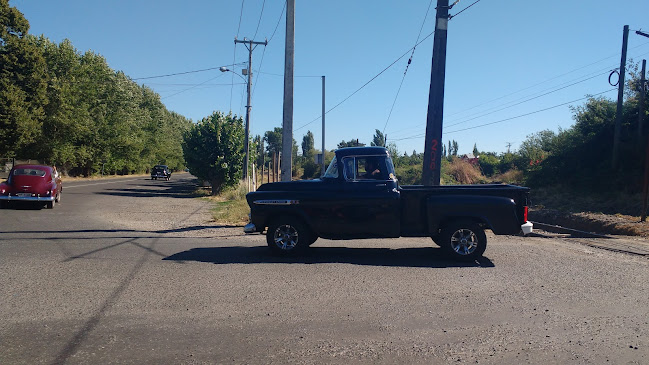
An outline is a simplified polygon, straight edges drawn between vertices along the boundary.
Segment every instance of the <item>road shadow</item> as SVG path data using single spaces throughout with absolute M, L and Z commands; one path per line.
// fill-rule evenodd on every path
M 405 267 L 439 268 L 458 267 L 479 267 L 488 268 L 495 267 L 492 261 L 485 257 L 471 262 L 456 261 L 447 257 L 440 248 L 431 247 L 421 248 L 402 248 L 398 249 L 380 248 L 313 247 L 311 247 L 298 255 L 284 256 L 272 254 L 267 246 L 249 247 L 236 246 L 229 247 L 196 248 L 178 253 L 164 258 L 163 260 L 183 262 L 190 261 L 202 262 L 222 265 L 227 264 L 308 264 L 343 263 L 366 266 Z
M 151 188 L 140 185 L 133 188 L 120 188 L 108 189 L 94 193 L 99 195 L 120 196 L 135 198 L 163 197 L 182 198 L 195 198 L 196 196 L 195 191 L 199 185 L 197 179 L 173 181 L 155 180 L 144 179 L 141 181 L 147 181 L 147 185 Z

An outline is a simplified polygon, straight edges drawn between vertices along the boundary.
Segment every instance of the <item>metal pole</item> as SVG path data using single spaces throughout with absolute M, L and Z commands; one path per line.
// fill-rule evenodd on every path
M 617 168 L 618 162 L 619 146 L 623 109 L 623 102 L 625 78 L 625 69 L 627 53 L 629 26 L 625 24 L 623 31 L 623 38 L 622 53 L 620 65 L 620 75 L 618 87 L 618 97 L 616 113 L 613 148 L 612 165 L 613 168 Z
M 322 76 L 322 152 L 321 171 L 321 175 L 322 177 L 325 173 L 325 76 Z
M 295 29 L 295 0 L 287 0 L 286 23 L 285 58 L 284 85 L 283 122 L 282 144 L 281 177 L 281 181 L 291 181 L 292 177 L 292 170 L 293 112 L 293 85 Z
M 426 133 L 422 178 L 424 185 L 440 185 L 441 169 L 441 147 L 443 120 L 444 92 L 446 58 L 449 0 L 437 0 L 437 6 L 436 25 L 434 38 L 433 55 L 429 93 Z

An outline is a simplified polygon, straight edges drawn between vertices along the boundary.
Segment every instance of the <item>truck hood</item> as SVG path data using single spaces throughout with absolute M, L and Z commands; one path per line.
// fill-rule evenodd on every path
M 309 191 L 318 189 L 324 182 L 320 179 L 316 179 L 312 180 L 299 180 L 287 182 L 281 182 L 267 183 L 260 186 L 256 191 L 289 191 L 293 192 L 298 191 Z

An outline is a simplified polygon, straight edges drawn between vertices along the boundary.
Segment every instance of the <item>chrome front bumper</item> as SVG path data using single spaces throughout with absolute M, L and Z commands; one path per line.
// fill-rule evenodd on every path
M 51 196 L 45 197 L 35 197 L 31 196 L 29 197 L 7 196 L 0 196 L 0 200 L 9 201 L 26 201 L 41 202 L 45 202 L 54 201 L 55 197 Z
M 256 226 L 252 223 L 249 223 L 245 225 L 243 231 L 244 229 L 244 233 L 253 233 L 257 232 Z

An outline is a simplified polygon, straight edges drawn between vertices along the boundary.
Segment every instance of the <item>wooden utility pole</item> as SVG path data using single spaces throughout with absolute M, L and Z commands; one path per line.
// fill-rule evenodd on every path
M 281 179 L 283 181 L 291 181 L 292 173 L 293 124 L 293 87 L 294 65 L 295 17 L 295 0 L 287 0 L 286 25 L 285 58 L 284 85 L 283 122 L 282 144 Z
M 619 149 L 623 109 L 623 102 L 625 78 L 625 69 L 627 53 L 629 26 L 625 25 L 623 29 L 623 38 L 622 53 L 620 65 L 620 76 L 618 84 L 618 96 L 616 113 L 613 145 L 612 166 L 613 168 L 617 168 L 619 156 Z
M 325 172 L 325 113 L 325 76 L 322 76 L 322 151 L 321 172 L 321 176 L 324 176 Z
M 445 74 L 447 39 L 447 33 L 449 13 L 449 0 L 437 0 L 437 6 L 436 25 L 434 39 L 433 54 L 428 106 L 426 133 L 422 178 L 424 185 L 440 185 L 440 180 L 443 115 Z
M 243 43 L 249 51 L 249 59 L 247 71 L 247 103 L 246 108 L 245 131 L 245 139 L 244 143 L 245 155 L 245 159 L 243 167 L 243 178 L 247 181 L 249 181 L 248 164 L 249 166 L 249 138 L 250 124 L 251 102 L 252 69 L 251 65 L 252 63 L 252 53 L 256 45 L 267 45 L 267 41 L 261 42 L 256 42 L 252 40 L 248 40 L 244 38 L 244 40 L 239 40 L 235 37 L 234 44 Z
M 644 222 L 646 221 L 647 211 L 647 200 L 649 189 L 649 137 L 646 144 L 645 162 L 645 166 L 643 188 L 643 209 L 641 217 L 641 221 Z M 640 87 L 639 106 L 639 133 L 642 134 L 642 130 L 643 118 L 645 113 L 644 106 L 644 98 L 646 91 L 646 60 L 642 60 L 641 79 Z

